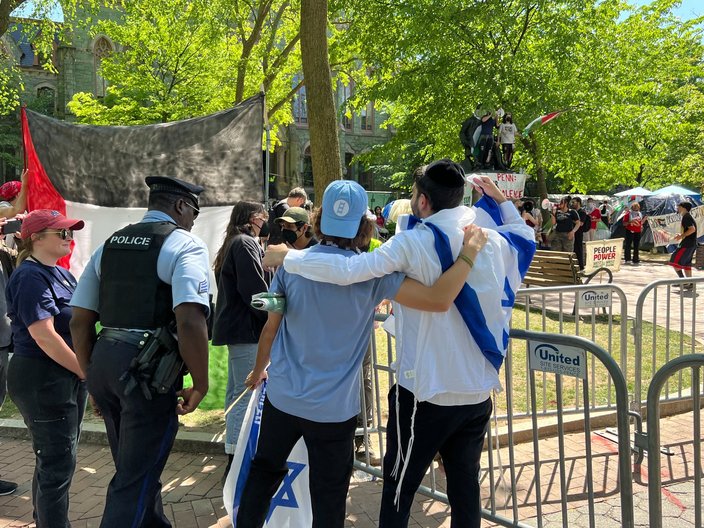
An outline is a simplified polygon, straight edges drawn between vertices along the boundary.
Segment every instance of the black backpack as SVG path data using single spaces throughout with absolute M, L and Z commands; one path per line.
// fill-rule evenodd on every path
M 580 229 L 582 233 L 586 233 L 590 231 L 591 229 L 591 217 L 584 212 L 581 208 L 578 212 L 580 219 L 583 223 Z

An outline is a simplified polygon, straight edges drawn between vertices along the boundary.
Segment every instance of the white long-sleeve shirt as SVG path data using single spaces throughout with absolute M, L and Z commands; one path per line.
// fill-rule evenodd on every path
M 396 371 L 399 385 L 413 392 L 418 401 L 428 401 L 440 405 L 454 405 L 478 403 L 489 397 L 492 390 L 501 388 L 497 371 L 481 352 L 454 303 L 447 313 L 433 313 L 395 305 L 397 350 Z M 488 329 L 496 340 L 498 349 L 505 351 L 514 295 L 522 280 L 517 273 L 518 249 L 498 230 L 534 242 L 533 230 L 525 224 L 511 202 L 505 202 L 499 206 L 501 219 L 491 217 L 484 210 L 464 207 L 442 210 L 425 219 L 440 228 L 448 236 L 454 259 L 459 254 L 463 240 L 463 227 L 473 222 L 488 229 L 488 242 L 478 255 L 467 280 L 468 285 L 475 291 L 486 320 Z M 305 251 L 289 252 L 284 261 L 285 270 L 313 280 L 345 285 L 400 271 L 426 285 L 432 285 L 442 274 L 440 261 L 435 249 L 434 235 L 427 226 L 421 224 L 411 230 L 399 232 L 375 251 L 348 258 L 310 253 Z

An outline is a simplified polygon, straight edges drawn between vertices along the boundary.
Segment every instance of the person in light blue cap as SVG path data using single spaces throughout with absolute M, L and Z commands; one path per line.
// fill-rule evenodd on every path
M 412 308 L 431 311 L 447 311 L 465 282 L 473 260 L 486 241 L 486 233 L 472 225 L 465 233 L 463 249 L 455 264 L 430 287 L 396 273 L 348 286 L 315 282 L 278 269 L 269 292 L 286 295 L 286 314 L 270 313 L 259 341 L 256 363 L 246 382 L 251 389 L 268 377 L 266 401 L 263 409 L 257 448 L 241 498 L 236 521 L 237 528 L 263 527 L 272 497 L 288 471 L 285 460 L 301 436 L 308 448 L 313 528 L 342 528 L 345 521 L 345 504 L 353 462 L 354 435 L 360 407 L 360 368 L 371 336 L 374 308 L 384 299 L 393 299 Z M 349 257 L 368 247 L 374 228 L 374 221 L 367 217 L 367 194 L 357 182 L 340 180 L 331 183 L 324 192 L 322 207 L 313 220 L 313 228 L 320 244 L 305 251 Z

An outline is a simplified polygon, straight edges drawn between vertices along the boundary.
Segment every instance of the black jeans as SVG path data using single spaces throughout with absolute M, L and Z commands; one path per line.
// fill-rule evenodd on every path
M 126 382 L 118 381 L 138 352 L 136 346 L 106 338 L 100 337 L 95 345 L 87 374 L 89 389 L 102 413 L 116 471 L 108 487 L 101 528 L 159 528 L 171 526 L 163 511 L 160 477 L 173 444 L 178 428 L 175 390 L 165 394 L 153 394 L 151 400 L 146 399 L 138 386 L 128 395 L 124 394 Z
M 10 362 L 8 372 L 8 393 L 22 415 L 31 437 L 36 459 L 32 485 L 33 513 L 37 528 L 70 528 L 68 517 L 69 501 L 69 490 L 76 465 L 76 455 L 82 421 L 87 399 L 86 386 L 74 374 L 49 358 L 36 358 L 14 355 Z
M 316 422 L 297 417 L 276 409 L 267 398 L 264 403 L 257 449 L 242 495 L 236 521 L 237 528 L 260 528 L 264 525 L 272 498 L 288 471 L 286 460 L 295 445 L 302 436 L 308 449 L 309 462 L 309 484 L 313 516 L 312 528 L 343 528 L 345 521 L 346 499 L 353 466 L 353 451 L 356 416 L 344 422 L 332 423 Z
M 641 236 L 640 232 L 636 233 L 626 230 L 625 234 L 624 251 L 624 260 L 627 262 L 631 261 L 631 247 L 632 249 L 632 260 L 635 264 L 639 262 L 639 247 Z
M 418 402 L 415 418 L 414 440 L 402 484 L 398 508 L 394 503 L 398 481 L 391 473 L 396 461 L 398 441 L 396 423 L 395 395 L 399 385 L 395 385 L 389 392 L 389 414 L 387 434 L 387 447 L 383 465 L 383 487 L 379 528 L 407 528 L 414 496 L 437 452 L 442 456 L 447 482 L 447 493 L 451 509 L 451 528 L 479 528 L 481 523 L 480 489 L 479 480 L 480 461 L 486 430 L 492 410 L 491 398 L 477 405 L 441 406 L 425 402 Z M 411 392 L 401 387 L 399 394 L 399 411 L 402 453 L 405 455 L 410 437 L 414 398 Z
M 574 251 L 576 255 L 578 264 L 580 270 L 583 270 L 585 266 L 584 250 L 583 243 L 583 233 L 580 227 L 574 236 Z

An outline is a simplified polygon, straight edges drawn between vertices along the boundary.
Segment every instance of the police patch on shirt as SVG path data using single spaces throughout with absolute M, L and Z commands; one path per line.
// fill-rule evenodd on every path
M 151 235 L 142 236 L 138 235 L 122 235 L 115 233 L 106 242 L 105 246 L 109 248 L 119 249 L 136 250 L 144 251 L 149 249 L 153 239 Z
M 204 280 L 199 283 L 198 289 L 198 293 L 200 294 L 207 293 L 209 289 L 208 284 L 208 280 Z

